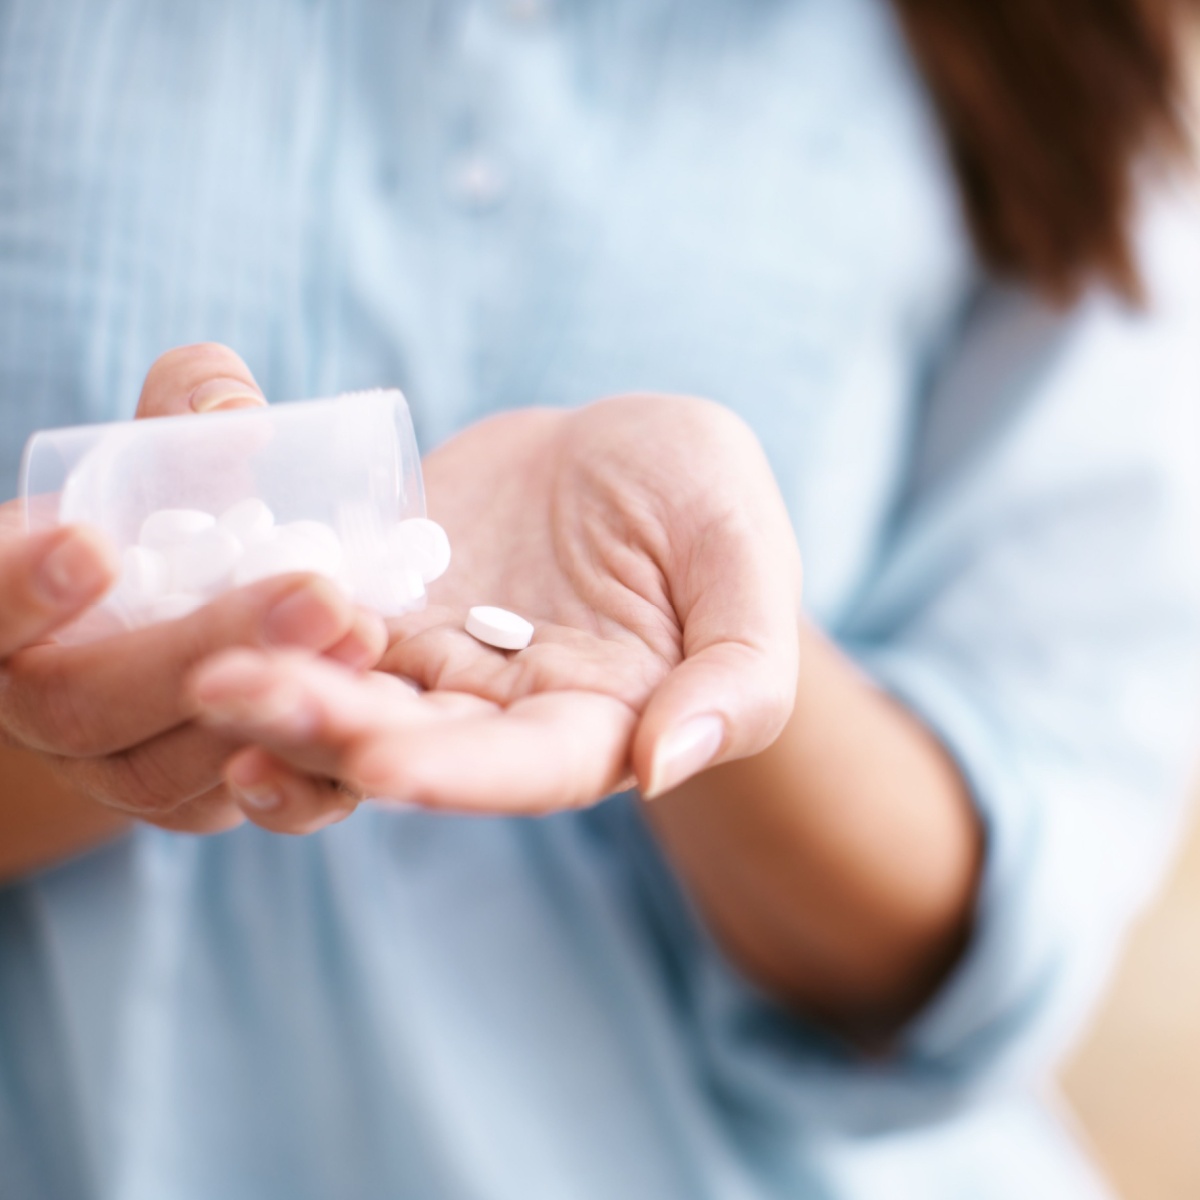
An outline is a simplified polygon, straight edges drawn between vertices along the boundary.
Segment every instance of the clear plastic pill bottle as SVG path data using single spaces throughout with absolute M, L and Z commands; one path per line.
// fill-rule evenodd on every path
M 226 591 L 272 575 L 309 570 L 335 580 L 353 600 L 388 617 L 423 605 L 430 523 L 426 521 L 420 461 L 408 407 L 400 391 L 384 390 L 212 414 L 176 416 L 38 432 L 25 447 L 20 484 L 28 529 L 80 523 L 99 529 L 115 546 L 122 560 L 121 578 L 102 604 L 70 630 L 67 640 L 89 640 L 104 634 L 182 616 Z

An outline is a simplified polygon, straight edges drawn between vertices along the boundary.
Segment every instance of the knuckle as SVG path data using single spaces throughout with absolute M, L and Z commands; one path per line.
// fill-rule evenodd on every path
M 119 755 L 110 760 L 113 769 L 111 780 L 114 797 L 121 806 L 147 813 L 166 814 L 177 808 L 187 798 L 164 757 L 147 748 L 143 747 Z
M 137 810 L 124 801 L 120 783 L 114 776 L 113 765 L 106 759 L 78 759 L 60 757 L 52 760 L 55 771 L 71 790 L 103 806 L 129 815 L 135 814 Z

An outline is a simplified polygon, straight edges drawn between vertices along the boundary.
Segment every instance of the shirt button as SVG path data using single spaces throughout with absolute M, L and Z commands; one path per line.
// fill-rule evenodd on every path
M 494 208 L 503 202 L 508 193 L 509 185 L 507 174 L 498 162 L 484 154 L 472 154 L 461 159 L 451 167 L 448 182 L 449 191 L 454 200 L 465 209 L 475 212 L 483 212 Z
M 549 0 L 508 0 L 506 10 L 510 19 L 522 23 L 535 21 L 546 15 Z

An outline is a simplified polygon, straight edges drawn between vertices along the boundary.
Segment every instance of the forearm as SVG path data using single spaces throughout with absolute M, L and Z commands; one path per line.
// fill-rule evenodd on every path
M 710 770 L 648 806 L 650 820 L 721 944 L 748 976 L 787 1002 L 864 1042 L 887 1037 L 926 1000 L 957 958 L 968 935 L 982 852 L 982 830 L 960 775 L 940 744 L 911 714 L 876 688 L 822 635 L 808 627 L 802 631 L 802 663 L 795 710 L 783 734 L 764 754 Z
M 129 821 L 113 810 L 71 791 L 58 782 L 44 762 L 31 753 L 0 746 L 0 885 L 92 849 L 121 834 L 129 825 Z

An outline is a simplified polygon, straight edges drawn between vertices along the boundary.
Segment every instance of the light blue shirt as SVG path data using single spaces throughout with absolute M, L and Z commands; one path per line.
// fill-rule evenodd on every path
M 1152 884 L 1176 833 L 1197 712 L 1197 315 L 1200 269 L 1195 218 L 1176 198 L 1148 202 L 1141 234 L 1155 305 L 1139 313 L 1100 293 L 1063 315 L 985 279 L 972 255 L 934 122 L 886 6 L 866 0 L 5 0 L 0 6 L 0 460 L 9 493 L 21 444 L 33 428 L 130 416 L 146 369 L 169 346 L 210 338 L 236 347 L 274 400 L 383 384 L 404 387 L 426 449 L 488 411 L 642 389 L 703 393 L 743 413 L 765 442 L 806 558 L 808 610 L 858 661 L 938 731 L 970 782 L 989 836 L 977 927 L 962 963 L 887 1060 L 863 1060 L 757 993 L 724 962 L 626 796 L 581 813 L 534 821 L 468 819 L 366 807 L 345 824 L 302 840 L 247 829 L 203 840 L 150 831 L 0 892 L 0 1193 L 8 1200 L 371 1200 L 742 1200 L 1076 1196 L 1092 1185 L 1037 1099 L 1043 1078 L 1098 992 L 1124 927 Z

